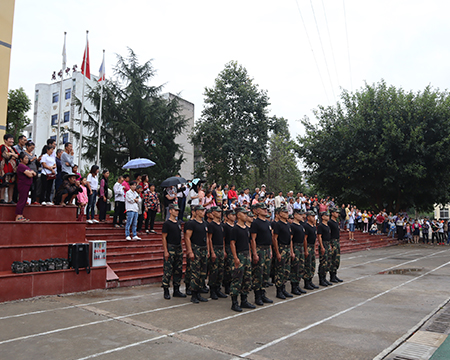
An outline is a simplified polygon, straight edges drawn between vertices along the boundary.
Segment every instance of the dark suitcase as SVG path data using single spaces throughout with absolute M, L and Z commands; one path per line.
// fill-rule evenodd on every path
M 86 272 L 89 274 L 90 273 L 89 250 L 89 243 L 79 243 L 77 244 L 70 244 L 69 247 L 68 255 L 69 267 L 75 269 L 77 275 L 79 273 L 79 268 L 86 268 Z

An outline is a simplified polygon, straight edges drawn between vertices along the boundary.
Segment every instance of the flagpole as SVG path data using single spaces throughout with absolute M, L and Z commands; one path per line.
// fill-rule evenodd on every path
M 82 169 L 82 151 L 83 129 L 84 107 L 84 103 L 85 97 L 84 99 L 85 89 L 85 81 L 86 73 L 88 46 L 88 32 L 90 31 L 86 31 L 86 43 L 84 59 L 83 79 L 82 86 L 82 103 L 81 116 L 80 131 L 79 152 L 79 157 L 78 166 L 81 171 Z
M 102 114 L 102 106 L 103 88 L 103 84 L 105 79 L 103 79 L 105 72 L 105 50 L 103 50 L 103 59 L 102 66 L 103 70 L 101 75 L 102 77 L 101 81 L 100 98 L 99 123 L 98 121 L 98 135 L 97 156 L 97 166 L 101 167 L 100 166 L 100 150 L 101 134 Z
M 60 92 L 59 105 L 59 110 L 57 132 L 57 137 L 56 139 L 57 143 L 57 147 L 59 147 L 60 139 L 60 127 L 62 114 L 63 100 L 63 88 L 64 72 L 66 65 L 66 32 L 64 32 L 64 41 L 62 65 L 61 76 Z

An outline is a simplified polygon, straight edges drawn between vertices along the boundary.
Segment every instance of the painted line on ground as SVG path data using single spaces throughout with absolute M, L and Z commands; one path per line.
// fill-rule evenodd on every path
M 413 255 L 413 256 L 418 254 L 409 254 L 415 252 L 412 250 L 409 251 L 408 251 L 400 253 L 385 257 L 372 260 L 362 263 L 356 264 L 349 266 L 340 268 L 339 270 L 343 270 L 353 268 L 359 266 L 365 265 L 371 263 L 380 261 L 397 256 L 399 256 L 407 254 Z
M 264 345 L 242 354 L 239 356 L 245 358 L 250 355 L 263 350 L 269 347 L 277 344 L 296 335 L 326 322 L 346 313 L 364 305 L 392 291 L 404 286 L 446 266 L 450 264 L 450 261 L 447 262 L 425 273 L 407 281 L 372 297 L 351 307 L 350 307 L 335 314 L 307 326 L 297 330 L 289 334 L 274 340 Z
M 214 320 L 188 328 L 158 337 L 159 339 L 172 336 L 194 330 L 199 328 L 246 315 L 255 313 L 255 312 L 270 308 L 274 306 L 280 305 L 303 298 L 307 296 L 315 294 L 354 282 L 359 280 L 378 275 L 378 273 L 375 274 L 362 276 L 342 283 L 336 284 L 334 286 L 322 288 L 306 294 L 296 297 L 260 307 L 253 310 L 231 315 L 226 317 Z M 123 350 L 124 346 L 101 352 L 84 357 L 76 360 L 85 360 Z M 438 252 L 434 253 L 412 260 L 381 270 L 382 271 L 387 271 L 397 267 L 405 265 L 409 263 L 428 258 L 448 250 L 443 250 Z M 125 348 L 129 348 L 140 345 L 145 342 L 149 342 L 154 339 L 148 339 L 140 342 L 127 344 Z

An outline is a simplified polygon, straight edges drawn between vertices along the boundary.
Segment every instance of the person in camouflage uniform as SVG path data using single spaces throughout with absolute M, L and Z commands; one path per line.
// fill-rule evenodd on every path
M 242 207 L 239 207 L 235 209 L 237 216 L 238 222 L 233 228 L 231 242 L 230 244 L 234 262 L 233 267 L 233 276 L 230 290 L 232 301 L 232 305 L 231 309 L 235 311 L 241 312 L 243 308 L 255 309 L 255 305 L 248 303 L 247 296 L 252 286 L 252 279 L 250 250 L 249 243 L 250 235 L 249 230 L 245 223 L 248 210 Z M 239 305 L 237 300 L 239 293 L 241 296 L 241 304 Z
M 232 256 L 230 244 L 231 238 L 231 233 L 234 226 L 234 223 L 236 219 L 236 215 L 233 210 L 225 210 L 225 221 L 223 224 L 224 240 L 225 246 L 224 251 L 225 249 L 224 256 L 224 272 L 223 283 L 225 291 L 225 294 L 230 294 L 230 288 L 232 277 L 233 256 Z
M 329 270 L 329 258 L 330 250 L 331 232 L 329 226 L 328 227 L 329 216 L 328 212 L 321 212 L 320 216 L 322 221 L 317 227 L 317 233 L 319 245 L 319 267 L 318 271 L 319 279 L 319 286 L 328 286 L 333 284 L 328 282 L 326 278 L 326 274 Z
M 171 276 L 173 278 L 173 285 L 174 289 L 173 294 L 174 297 L 186 297 L 185 293 L 181 293 L 179 289 L 182 276 L 182 272 L 183 252 L 181 244 L 181 226 L 177 220 L 179 209 L 177 205 L 170 204 L 169 207 L 170 218 L 164 222 L 162 230 L 162 239 L 164 254 L 163 276 L 162 281 L 162 286 L 164 290 L 164 299 L 170 299 L 169 288 Z
M 330 265 L 329 269 L 330 275 L 330 282 L 333 283 L 343 282 L 344 281 L 337 277 L 337 271 L 340 265 L 340 232 L 338 220 L 339 215 L 339 211 L 336 207 L 331 209 L 331 219 L 327 222 L 331 232 L 331 238 L 330 253 L 329 257 Z
M 216 206 L 211 207 L 213 219 L 209 224 L 208 229 L 208 240 L 210 251 L 210 256 L 208 264 L 209 266 L 209 283 L 211 299 L 216 300 L 219 298 L 225 298 L 228 296 L 221 292 L 220 288 L 223 280 L 224 268 L 224 238 L 222 225 L 220 220 L 222 211 L 220 207 Z
M 319 288 L 312 281 L 314 276 L 316 267 L 315 248 L 317 233 L 315 215 L 314 211 L 307 211 L 307 221 L 304 225 L 305 233 L 305 238 L 307 245 L 305 253 L 305 271 L 304 280 L 305 286 L 303 287 L 307 290 L 313 290 Z
M 305 237 L 304 228 L 302 224 L 304 220 L 305 214 L 304 210 L 300 209 L 294 209 L 294 219 L 291 225 L 293 248 L 294 256 L 292 257 L 291 264 L 290 280 L 291 284 L 291 293 L 295 295 L 300 295 L 307 292 L 300 288 L 299 284 L 304 275 L 304 264 L 305 260 L 304 255 L 304 251 L 307 247 L 305 241 Z

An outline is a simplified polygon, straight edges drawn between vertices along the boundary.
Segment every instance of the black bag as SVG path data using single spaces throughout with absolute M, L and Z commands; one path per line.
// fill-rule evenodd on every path
M 79 273 L 79 268 L 86 268 L 86 272 L 89 274 L 90 273 L 89 250 L 89 243 L 81 243 L 77 244 L 69 244 L 68 254 L 69 266 L 75 270 L 77 275 Z

